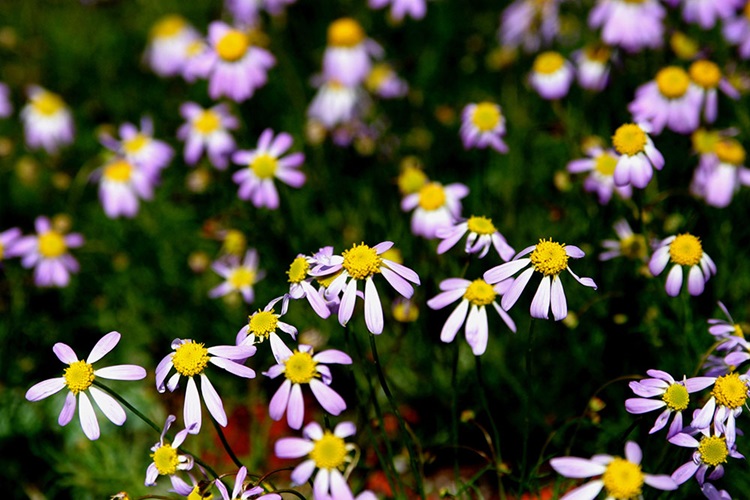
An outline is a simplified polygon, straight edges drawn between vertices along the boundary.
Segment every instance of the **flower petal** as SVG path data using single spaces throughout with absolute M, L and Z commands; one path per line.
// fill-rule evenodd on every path
M 95 402 L 109 420 L 116 425 L 121 426 L 126 420 L 126 416 L 125 412 L 117 401 L 113 397 L 93 386 L 89 388 L 89 390 Z
M 88 397 L 84 391 L 79 394 L 79 418 L 84 434 L 91 440 L 95 440 L 99 438 L 100 434 L 98 423 L 94 409 Z
M 210 413 L 213 417 L 222 427 L 226 427 L 227 423 L 227 417 L 220 397 L 214 388 L 209 379 L 205 374 L 201 374 L 201 391 L 205 403 Z
M 107 379 L 118 380 L 130 380 L 128 381 L 140 380 L 146 377 L 147 373 L 145 369 L 136 365 L 114 365 L 116 366 L 105 367 L 94 371 L 95 376 Z
M 65 377 L 60 377 L 58 378 L 49 379 L 38 383 L 33 386 L 27 391 L 25 396 L 28 401 L 35 402 L 55 394 L 66 387 Z
M 92 364 L 101 359 L 114 348 L 120 340 L 121 336 L 119 332 L 115 331 L 112 331 L 100 339 L 94 347 L 86 361 L 88 363 Z

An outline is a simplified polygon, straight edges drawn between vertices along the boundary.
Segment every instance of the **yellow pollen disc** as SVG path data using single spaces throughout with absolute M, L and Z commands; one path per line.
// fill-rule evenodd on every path
M 183 30 L 187 24 L 183 17 L 176 15 L 169 15 L 162 18 L 154 24 L 151 30 L 151 38 L 167 38 L 175 36 Z
M 151 455 L 155 466 L 160 475 L 173 475 L 178 471 L 179 460 L 176 449 L 172 448 L 172 446 L 168 444 L 163 444 L 158 448 Z
M 631 259 L 641 259 L 646 256 L 647 250 L 646 238 L 643 235 L 637 234 L 632 235 L 632 236 L 625 238 L 620 241 L 620 250 L 622 255 Z
M 490 235 L 496 232 L 497 230 L 492 222 L 490 218 L 482 216 L 472 216 L 467 220 L 468 231 L 481 235 Z
M 412 194 L 419 191 L 428 181 L 426 174 L 419 168 L 411 166 L 405 166 L 402 170 L 397 180 L 397 182 L 400 192 L 404 195 Z
M 326 430 L 321 438 L 315 442 L 313 449 L 308 456 L 314 461 L 316 466 L 321 469 L 337 469 L 344 465 L 346 458 L 346 447 L 343 439 Z
M 63 377 L 64 377 L 66 385 L 73 394 L 75 395 L 87 389 L 92 385 L 95 378 L 93 366 L 85 361 L 80 360 L 70 364 L 68 368 L 65 369 Z
M 176 370 L 181 374 L 187 376 L 193 376 L 202 373 L 209 361 L 208 350 L 205 348 L 203 343 L 198 343 L 191 341 L 179 346 L 172 355 L 172 362 Z
M 702 246 L 698 238 L 688 233 L 677 235 L 670 245 L 669 250 L 670 257 L 673 262 L 680 265 L 692 266 L 698 264 L 703 254 Z
M 619 500 L 627 500 L 633 498 L 639 497 L 644 481 L 644 477 L 640 466 L 629 461 L 619 457 L 615 457 L 608 465 L 602 477 L 603 483 L 609 497 Z
M 230 229 L 225 234 L 223 244 L 224 249 L 227 253 L 235 255 L 241 255 L 244 251 L 247 244 L 245 236 L 241 231 Z
M 287 273 L 289 277 L 288 281 L 291 283 L 298 283 L 302 281 L 307 277 L 307 273 L 310 267 L 308 262 L 306 258 L 302 256 L 299 256 L 294 259 Z
M 122 160 L 118 160 L 106 166 L 104 169 L 103 175 L 107 180 L 115 182 L 128 182 L 131 178 L 133 167 L 129 162 Z
M 721 80 L 721 72 L 718 66 L 713 62 L 706 60 L 698 60 L 691 64 L 688 71 L 691 79 L 698 85 L 706 89 L 716 88 Z
M 272 178 L 276 172 L 277 166 L 277 159 L 270 155 L 265 153 L 255 155 L 255 157 L 249 166 L 257 177 L 261 179 Z
M 249 37 L 243 32 L 236 30 L 229 30 L 218 42 L 216 46 L 216 51 L 220 58 L 229 62 L 234 62 L 242 58 L 247 53 L 250 43 Z
M 291 357 L 285 361 L 285 376 L 292 384 L 307 384 L 317 375 L 316 368 L 317 364 L 309 353 L 295 350 Z
M 729 454 L 725 438 L 718 436 L 704 436 L 701 440 L 698 449 L 703 463 L 707 465 L 716 467 L 717 466 L 727 462 L 727 457 Z
M 365 85 L 369 91 L 374 92 L 380 88 L 382 84 L 386 82 L 393 72 L 392 68 L 387 63 L 379 63 L 375 64 L 365 80 Z
M 554 74 L 564 66 L 565 60 L 560 53 L 551 51 L 541 53 L 537 56 L 533 64 L 533 71 L 536 73 L 546 75 Z
M 61 234 L 53 230 L 51 230 L 38 236 L 38 249 L 42 256 L 50 259 L 58 257 L 66 252 L 67 248 L 64 238 Z
M 375 249 L 362 243 L 359 245 L 353 245 L 351 249 L 347 250 L 342 253 L 343 260 L 343 267 L 351 277 L 358 280 L 362 280 L 380 272 L 380 267 L 382 263 L 381 257 L 377 253 Z
M 278 317 L 274 314 L 273 310 L 269 311 L 259 311 L 249 317 L 249 332 L 260 338 L 262 340 L 269 337 L 271 333 L 275 332 L 278 324 Z
M 715 131 L 708 131 L 702 128 L 694 131 L 691 137 L 693 148 L 698 154 L 714 153 L 717 145 L 721 139 L 719 132 Z
M 364 30 L 358 22 L 351 18 L 342 18 L 333 22 L 329 25 L 327 35 L 328 45 L 338 47 L 354 47 L 358 45 L 364 40 L 365 36 Z
M 740 408 L 744 405 L 748 395 L 748 387 L 746 383 L 740 379 L 738 373 L 732 373 L 717 378 L 711 394 L 716 400 L 719 405 L 725 406 L 730 409 Z
M 685 386 L 681 384 L 674 383 L 670 385 L 662 396 L 662 400 L 666 403 L 668 408 L 674 411 L 683 411 L 688 407 L 689 401 L 689 394 Z
M 635 123 L 621 125 L 616 131 L 612 138 L 613 146 L 618 153 L 633 156 L 644 151 L 647 141 L 647 134 Z
M 37 112 L 43 115 L 48 116 L 55 115 L 65 106 L 63 101 L 60 96 L 54 93 L 46 91 L 42 91 L 33 98 L 32 105 Z
M 429 211 L 435 210 L 441 207 L 445 204 L 446 198 L 445 192 L 441 184 L 436 182 L 431 182 L 423 186 L 419 191 L 419 206 L 423 209 Z
M 497 126 L 501 118 L 500 108 L 495 104 L 488 102 L 482 102 L 477 104 L 471 117 L 471 121 L 480 132 L 487 132 L 492 130 Z
M 595 170 L 603 176 L 608 177 L 612 177 L 614 173 L 618 160 L 618 158 L 606 152 L 604 152 L 595 158 Z
M 193 120 L 193 127 L 199 132 L 203 134 L 209 134 L 214 132 L 220 128 L 221 122 L 219 115 L 213 111 L 209 110 L 205 110 Z
M 210 489 L 214 483 L 204 480 L 203 480 L 196 484 L 187 496 L 187 500 L 211 500 L 213 497 L 213 493 L 211 493 Z
M 322 276 L 318 276 L 314 279 L 323 287 L 326 288 L 344 271 L 340 270 L 330 275 Z
M 737 166 L 744 164 L 746 156 L 745 148 L 736 140 L 731 138 L 723 138 L 715 146 L 714 152 L 722 163 L 726 163 Z
M 255 277 L 256 275 L 254 271 L 248 268 L 244 267 L 239 267 L 234 269 L 228 278 L 228 280 L 235 289 L 240 289 L 245 287 L 252 286 L 255 282 Z
M 735 324 L 734 326 L 734 330 L 733 335 L 743 338 L 745 337 L 744 334 L 743 330 L 739 324 Z
M 656 76 L 656 81 L 659 92 L 665 97 L 672 99 L 680 98 L 687 92 L 690 82 L 690 78 L 685 70 L 676 66 L 670 66 L 660 70 Z
M 565 250 L 564 245 L 550 240 L 546 241 L 540 239 L 534 250 L 530 255 L 531 262 L 535 270 L 547 276 L 551 275 L 556 276 L 567 268 L 568 256 Z
M 472 305 L 481 306 L 485 306 L 490 304 L 494 301 L 497 294 L 496 293 L 492 286 L 487 283 L 482 279 L 476 279 L 468 286 L 466 291 L 462 297 L 468 300 Z
M 151 138 L 142 134 L 138 133 L 136 136 L 128 140 L 124 141 L 123 148 L 127 154 L 135 154 L 137 153 L 150 142 Z

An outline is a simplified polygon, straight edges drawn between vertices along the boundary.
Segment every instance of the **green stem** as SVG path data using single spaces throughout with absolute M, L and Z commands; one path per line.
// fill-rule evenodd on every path
M 476 356 L 476 373 L 480 389 L 479 393 L 482 406 L 489 419 L 490 425 L 492 432 L 492 439 L 493 457 L 495 461 L 495 466 L 499 468 L 502 464 L 502 458 L 500 448 L 500 444 L 499 433 L 492 414 L 489 407 L 485 394 L 488 389 L 486 388 L 482 374 L 481 363 L 481 356 Z M 497 475 L 498 483 L 498 489 L 501 499 L 505 500 L 505 493 L 500 474 L 499 471 Z
M 240 468 L 244 466 L 242 463 L 237 457 L 233 451 L 225 436 L 221 427 L 217 421 L 211 415 L 211 421 L 227 453 L 236 466 Z
M 453 457 L 454 479 L 457 491 L 460 479 L 460 473 L 458 459 L 458 387 L 457 383 L 458 379 L 459 343 L 454 342 L 454 355 L 451 382 L 452 391 L 451 404 L 451 415 L 452 419 L 451 426 L 451 442 L 453 449 Z
M 303 495 L 298 492 L 294 490 L 288 489 L 285 489 L 281 490 L 277 490 L 271 493 L 281 494 L 283 493 L 287 493 L 295 496 L 303 500 L 307 500 L 306 499 Z
M 534 318 L 531 318 L 527 337 L 527 345 L 525 361 L 525 381 L 524 379 L 525 390 L 523 400 L 524 413 L 523 434 L 521 474 L 521 479 L 520 486 L 522 491 L 527 486 L 528 480 L 528 466 L 527 462 L 528 456 L 528 445 L 530 433 L 530 417 L 532 393 L 533 388 L 532 381 L 532 357 L 534 328 L 536 323 Z M 519 490 L 519 494 L 523 492 Z

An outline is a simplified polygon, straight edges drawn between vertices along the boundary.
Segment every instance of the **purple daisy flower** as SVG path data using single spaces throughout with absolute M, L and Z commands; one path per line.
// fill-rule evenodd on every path
M 36 85 L 32 85 L 27 90 L 29 102 L 21 111 L 21 117 L 24 127 L 26 143 L 32 149 L 44 148 L 48 154 L 55 154 L 59 147 L 73 143 L 75 130 L 72 113 L 60 96 Z
M 54 286 L 59 287 L 64 287 L 68 285 L 71 273 L 78 273 L 79 265 L 76 259 L 68 252 L 68 248 L 77 248 L 83 245 L 84 239 L 80 233 L 72 233 L 65 235 L 52 227 L 50 220 L 42 215 L 35 220 L 35 228 L 38 235 L 22 237 L 14 243 L 13 250 L 14 255 L 21 257 L 21 263 L 24 268 L 34 267 L 34 279 L 37 286 L 42 287 Z
M 462 205 L 460 200 L 466 197 L 469 193 L 469 188 L 461 183 L 454 183 L 446 185 L 434 181 L 425 184 L 417 192 L 406 195 L 401 202 L 401 210 L 406 211 L 414 210 L 411 221 L 411 229 L 413 234 L 429 239 L 435 239 L 439 230 L 450 227 L 460 218 Z
M 721 432 L 717 431 L 712 435 L 710 429 L 707 427 L 699 430 L 701 435 L 699 440 L 687 433 L 680 433 L 670 438 L 669 442 L 678 446 L 696 449 L 690 460 L 673 472 L 671 476 L 677 485 L 681 485 L 694 476 L 702 487 L 707 477 L 710 481 L 720 479 L 724 474 L 724 465 L 729 457 L 741 459 L 746 458 L 736 450 L 736 444 L 729 444 Z M 708 473 L 709 468 L 713 468 L 712 472 Z
M 152 182 L 158 181 L 160 171 L 168 166 L 174 155 L 173 149 L 165 142 L 153 138 L 153 120 L 148 117 L 142 117 L 140 131 L 133 123 L 125 123 L 119 127 L 120 142 L 111 136 L 105 134 L 100 137 L 101 143 L 109 149 L 122 156 L 131 163 L 143 169 Z
M 633 115 L 634 121 L 649 124 L 652 132 L 657 135 L 666 127 L 678 133 L 687 134 L 696 130 L 699 126 L 701 106 L 703 94 L 698 86 L 692 85 L 688 72 L 677 66 L 668 66 L 659 71 L 654 80 L 640 86 L 636 91 L 634 100 L 628 105 L 628 109 Z
M 153 198 L 153 176 L 147 174 L 146 170 L 122 157 L 117 157 L 99 169 L 92 175 L 92 179 L 97 179 L 99 183 L 99 198 L 107 217 L 114 219 L 120 216 L 132 218 L 139 212 L 139 199 L 149 200 Z
M 717 377 L 701 377 L 709 382 L 706 386 L 714 385 L 709 399 L 706 403 L 694 416 L 690 426 L 695 429 L 705 429 L 712 425 L 716 431 L 724 434 L 727 446 L 732 447 L 736 439 L 736 420 L 742 412 L 743 407 L 750 395 L 750 375 L 746 374 L 742 375 L 735 372 Z M 750 357 L 742 355 L 746 353 L 734 353 L 727 357 L 732 363 L 737 362 L 742 363 Z
M 607 205 L 616 191 L 622 199 L 629 199 L 632 195 L 632 189 L 631 185 L 615 186 L 614 175 L 619 157 L 613 149 L 605 149 L 597 145 L 589 148 L 584 151 L 588 158 L 582 158 L 570 161 L 566 167 L 569 172 L 574 173 L 590 172 L 583 183 L 584 191 L 596 193 L 600 204 Z
M 619 46 L 630 52 L 637 52 L 644 48 L 661 48 L 664 29 L 663 22 L 666 12 L 658 0 L 645 0 L 637 2 L 632 2 L 628 0 L 599 0 L 589 14 L 588 23 L 591 29 L 602 28 L 602 39 L 606 45 Z
M 458 221 L 451 227 L 442 228 L 437 231 L 437 237 L 442 239 L 437 248 L 437 254 L 443 254 L 451 248 L 468 232 L 465 248 L 466 254 L 477 254 L 480 259 L 486 256 L 489 251 L 490 247 L 494 247 L 501 259 L 508 262 L 515 254 L 515 250 L 507 243 L 505 238 L 495 227 L 490 218 L 482 216 L 471 216 L 468 220 Z
M 616 130 L 612 138 L 613 147 L 620 156 L 615 167 L 613 178 L 616 186 L 622 186 L 631 185 L 637 188 L 642 189 L 646 187 L 653 176 L 653 169 L 661 170 L 664 165 L 664 157 L 656 147 L 648 134 L 651 130 L 650 125 L 643 123 L 629 123 L 621 126 Z
M 152 26 L 149 41 L 144 54 L 144 60 L 156 74 L 163 77 L 180 75 L 188 58 L 190 46 L 200 38 L 198 31 L 181 16 L 172 14 L 162 17 Z
M 247 250 L 242 262 L 237 255 L 227 255 L 215 261 L 211 266 L 214 271 L 226 280 L 209 291 L 209 298 L 216 298 L 224 296 L 233 292 L 239 292 L 242 296 L 244 301 L 248 304 L 254 302 L 254 285 L 265 277 L 265 271 L 258 269 L 259 260 L 257 251 L 252 248 Z
M 465 150 L 475 147 L 483 149 L 489 146 L 500 153 L 508 153 L 508 148 L 502 138 L 506 134 L 505 119 L 499 105 L 487 101 L 478 103 L 472 103 L 465 106 L 462 112 L 462 122 L 460 130 L 461 137 Z
M 573 65 L 558 52 L 548 51 L 540 54 L 535 58 L 531 72 L 529 76 L 529 82 L 536 92 L 544 99 L 551 100 L 560 99 L 566 95 L 575 77 L 575 71 Z
M 204 109 L 194 102 L 186 102 L 180 106 L 180 115 L 188 121 L 178 129 L 177 137 L 185 142 L 184 157 L 186 164 L 195 165 L 199 160 L 205 148 L 209 160 L 214 167 L 220 170 L 227 169 L 229 155 L 236 149 L 235 140 L 227 130 L 236 130 L 240 126 L 237 118 L 230 114 L 228 107 L 224 104 L 219 104 L 208 109 Z
M 187 436 L 191 431 L 187 428 L 178 432 L 171 443 L 166 443 L 165 440 L 167 431 L 176 419 L 175 415 L 169 415 L 166 420 L 159 440 L 151 449 L 152 463 L 148 466 L 146 471 L 145 486 L 154 486 L 159 475 L 169 475 L 174 490 L 179 492 L 190 491 L 190 486 L 176 475 L 178 471 L 184 471 L 191 470 L 194 464 L 194 458 L 189 455 L 179 454 L 178 448 L 183 443 Z
M 671 236 L 661 241 L 656 248 L 649 263 L 649 269 L 653 276 L 657 276 L 663 271 L 669 263 L 674 263 L 666 279 L 666 290 L 668 295 L 674 297 L 679 295 L 683 282 L 683 266 L 689 266 L 688 283 L 688 290 L 690 295 L 697 296 L 704 292 L 705 284 L 711 276 L 717 272 L 716 263 L 703 251 L 700 239 L 690 233 L 684 233 L 677 235 Z
M 323 73 L 326 80 L 334 80 L 345 86 L 353 86 L 362 84 L 372 69 L 372 59 L 382 57 L 382 48 L 375 42 L 367 37 L 362 27 L 356 20 L 347 17 L 335 20 L 329 25 L 327 33 L 327 45 L 323 57 Z

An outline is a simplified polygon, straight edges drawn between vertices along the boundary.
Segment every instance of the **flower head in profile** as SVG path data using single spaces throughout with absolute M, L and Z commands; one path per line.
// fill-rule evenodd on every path
M 521 270 L 525 269 L 513 282 L 509 289 L 505 292 L 501 300 L 501 308 L 506 311 L 513 306 L 528 283 L 532 275 L 537 272 L 543 275 L 531 304 L 531 317 L 548 319 L 550 308 L 556 321 L 564 319 L 567 315 L 567 302 L 559 274 L 566 270 L 582 285 L 596 289 L 596 284 L 590 277 L 579 278 L 568 266 L 569 258 L 580 259 L 586 254 L 577 246 L 561 244 L 550 240 L 541 239 L 538 244 L 527 247 L 515 256 L 513 260 L 495 267 L 484 273 L 484 280 L 491 285 L 499 283 L 511 277 Z
M 637 498 L 641 496 L 644 484 L 663 491 L 669 491 L 676 490 L 678 486 L 670 476 L 644 473 L 641 466 L 642 452 L 637 443 L 628 440 L 625 446 L 625 458 L 607 455 L 596 455 L 590 459 L 574 457 L 563 457 L 550 459 L 550 464 L 555 471 L 564 477 L 573 478 L 582 478 L 599 477 L 565 494 L 560 500 L 594 500 L 603 489 L 608 499 L 626 499 Z
M 693 62 L 689 68 L 688 72 L 692 85 L 698 89 L 701 95 L 702 101 L 703 115 L 708 123 L 712 123 L 717 120 L 718 110 L 718 90 L 720 90 L 731 99 L 736 100 L 740 97 L 739 93 L 722 74 L 721 70 L 717 64 L 711 61 L 704 59 L 700 59 Z
M 66 343 L 56 343 L 53 347 L 53 351 L 60 361 L 68 365 L 61 377 L 45 380 L 34 385 L 26 393 L 26 399 L 33 402 L 46 398 L 66 388 L 69 390 L 58 421 L 61 426 L 65 426 L 71 421 L 78 405 L 80 423 L 84 433 L 91 441 L 99 438 L 100 428 L 89 395 L 109 420 L 119 426 L 125 422 L 126 414 L 118 402 L 111 396 L 94 385 L 96 378 L 116 380 L 140 380 L 146 377 L 146 369 L 136 365 L 117 365 L 94 370 L 93 364 L 100 360 L 116 346 L 122 336 L 115 330 L 102 337 L 96 344 L 86 360 L 79 360 L 76 354 Z
M 157 75 L 164 77 L 175 76 L 180 74 L 187 59 L 189 46 L 201 37 L 198 31 L 181 16 L 172 14 L 163 17 L 156 22 L 151 29 L 148 43 L 144 55 L 144 60 Z
M 290 286 L 287 297 L 297 300 L 305 297 L 313 309 L 321 318 L 325 319 L 330 315 L 330 311 L 325 301 L 321 295 L 312 285 L 312 281 L 317 278 L 309 273 L 313 266 L 318 264 L 317 259 L 313 256 L 306 256 L 299 253 L 296 258 L 291 263 L 287 273 Z
M 422 186 L 419 191 L 405 196 L 401 202 L 401 210 L 406 211 L 414 210 L 411 221 L 411 229 L 413 234 L 429 239 L 436 239 L 438 230 L 449 227 L 460 217 L 461 209 L 461 200 L 469 194 L 469 189 L 466 185 L 459 183 L 444 185 L 436 181 L 432 181 Z
M 530 84 L 542 98 L 550 100 L 559 99 L 567 95 L 575 74 L 572 64 L 559 53 L 554 51 L 548 51 L 540 54 L 535 58 L 529 80 Z
M 212 269 L 224 279 L 225 281 L 212 289 L 209 293 L 209 297 L 214 298 L 221 297 L 233 292 L 239 292 L 246 303 L 252 303 L 255 297 L 254 292 L 254 285 L 260 281 L 265 277 L 265 271 L 258 269 L 259 259 L 256 249 L 251 248 L 246 251 L 244 258 L 240 261 L 239 257 L 235 255 L 228 255 L 219 259 L 212 264 Z
M 577 79 L 580 86 L 585 89 L 597 92 L 602 92 L 608 83 L 610 70 L 609 64 L 611 55 L 611 50 L 606 46 L 599 44 L 585 46 L 582 50 L 573 53 L 573 57 L 577 71 Z
M 84 239 L 82 235 L 78 233 L 65 234 L 54 226 L 47 217 L 41 216 L 35 220 L 36 235 L 22 237 L 15 242 L 13 248 L 13 254 L 21 257 L 22 267 L 29 268 L 33 267 L 35 284 L 40 287 L 64 287 L 68 285 L 71 273 L 78 273 L 79 265 L 77 261 L 69 252 L 69 248 L 77 248 L 83 245 Z
M 231 496 L 226 488 L 220 480 L 216 480 L 215 484 L 221 495 L 223 500 L 248 500 L 252 499 L 259 500 L 282 500 L 281 496 L 275 493 L 265 494 L 261 486 L 253 486 L 244 483 L 247 477 L 247 468 L 243 465 L 238 471 L 236 476 L 234 485 Z
M 169 415 L 166 420 L 159 441 L 152 446 L 151 451 L 151 455 L 152 461 L 147 468 L 145 482 L 145 486 L 154 486 L 158 477 L 162 475 L 168 475 L 175 490 L 180 491 L 184 491 L 186 483 L 176 475 L 180 471 L 184 471 L 191 470 L 194 464 L 194 460 L 192 456 L 184 454 L 180 454 L 178 449 L 183 444 L 188 434 L 192 432 L 187 428 L 182 430 L 177 433 L 171 443 L 165 442 L 166 434 L 168 430 L 176 420 L 175 415 Z
M 611 149 L 605 149 L 598 144 L 593 144 L 586 147 L 584 151 L 587 157 L 573 160 L 568 163 L 566 167 L 570 173 L 580 173 L 589 172 L 583 184 L 584 190 L 588 192 L 596 193 L 600 204 L 605 205 L 609 203 L 615 191 L 622 199 L 629 199 L 632 195 L 632 187 L 628 184 L 621 186 L 615 186 L 614 174 L 619 158 L 616 152 Z
M 185 141 L 184 157 L 186 164 L 195 165 L 202 155 L 205 149 L 210 163 L 219 170 L 223 170 L 227 168 L 229 156 L 236 148 L 235 140 L 228 131 L 239 128 L 239 122 L 230 112 L 226 104 L 218 104 L 208 109 L 204 109 L 194 102 L 186 102 L 180 106 L 180 115 L 187 120 L 178 130 L 177 135 L 179 139 Z
M 279 198 L 273 179 L 275 178 L 288 185 L 297 188 L 301 187 L 305 183 L 306 175 L 298 170 L 304 161 L 304 153 L 297 152 L 282 157 L 292 144 L 292 136 L 285 132 L 280 132 L 275 138 L 272 129 L 266 129 L 261 135 L 256 149 L 236 151 L 232 157 L 234 163 L 246 167 L 233 174 L 233 181 L 239 185 L 238 197 L 243 200 L 251 200 L 256 207 L 266 207 L 272 209 L 277 209 L 279 205 Z
M 623 47 L 627 52 L 637 52 L 645 48 L 660 48 L 663 42 L 664 27 L 663 22 L 666 11 L 658 0 L 641 0 L 637 1 L 625 0 L 599 0 L 589 14 L 588 23 L 592 29 L 602 28 L 601 39 L 606 45 Z
M 710 149 L 702 151 L 700 160 L 693 177 L 690 188 L 691 192 L 698 197 L 703 199 L 708 205 L 719 208 L 727 207 L 731 203 L 734 196 L 741 186 L 750 186 L 750 170 L 744 165 L 746 158 L 746 151 L 739 141 L 731 137 L 722 137 L 714 132 L 697 131 L 695 135 L 713 135 L 716 139 L 707 141 L 710 145 Z
M 323 57 L 323 73 L 326 80 L 334 80 L 347 87 L 359 85 L 363 83 L 372 69 L 372 59 L 382 57 L 382 48 L 375 42 L 367 37 L 360 23 L 352 18 L 346 17 L 337 19 L 329 25 L 327 33 L 327 45 Z
M 173 351 L 162 359 L 156 369 L 156 388 L 162 394 L 167 388 L 171 393 L 178 387 L 180 378 L 185 375 L 188 379 L 184 403 L 184 421 L 190 433 L 198 433 L 201 427 L 202 417 L 200 398 L 195 378 L 199 376 L 204 401 L 212 417 L 222 426 L 227 426 L 227 418 L 222 401 L 205 372 L 209 363 L 243 378 L 255 378 L 255 370 L 240 364 L 256 352 L 256 347 L 249 345 L 241 345 L 235 346 L 225 345 L 206 348 L 204 344 L 188 339 L 177 339 L 172 341 L 171 347 Z M 175 372 L 167 381 L 167 376 L 174 367 Z
M 661 170 L 664 165 L 664 157 L 656 148 L 648 133 L 650 132 L 650 125 L 630 123 L 619 126 L 612 138 L 612 143 L 616 151 L 620 156 L 615 167 L 613 178 L 616 186 L 623 186 L 630 185 L 643 190 L 653 177 L 653 169 Z
M 618 238 L 617 240 L 609 239 L 602 242 L 605 251 L 600 254 L 599 259 L 605 261 L 618 257 L 625 257 L 629 259 L 634 259 L 646 261 L 648 256 L 648 245 L 644 236 L 633 231 L 628 223 L 625 219 L 620 219 L 614 223 L 614 228 Z
M 502 138 L 506 134 L 505 118 L 499 105 L 491 102 L 484 101 L 479 103 L 472 103 L 465 106 L 462 112 L 462 122 L 460 132 L 461 138 L 465 149 L 491 147 L 499 153 L 508 153 L 508 148 Z
M 703 99 L 703 93 L 697 85 L 692 84 L 688 72 L 678 66 L 670 66 L 660 69 L 654 80 L 640 86 L 636 91 L 635 98 L 628 106 L 628 110 L 632 113 L 634 121 L 649 124 L 652 133 L 659 135 L 665 127 L 678 133 L 685 134 L 691 133 L 698 128 L 700 121 L 701 104 Z
M 373 9 L 379 9 L 391 4 L 390 15 L 392 19 L 398 22 L 403 20 L 407 15 L 416 20 L 420 20 L 424 18 L 426 14 L 427 4 L 426 6 L 427 0 L 368 0 L 368 6 Z
M 122 216 L 133 219 L 138 212 L 140 204 L 140 199 L 148 200 L 152 199 L 154 190 L 153 177 L 147 174 L 145 169 L 123 157 L 118 157 L 113 158 L 93 174 L 92 178 L 97 179 L 99 184 L 99 198 L 107 217 L 112 219 Z
M 263 310 L 259 310 L 248 317 L 248 323 L 239 330 L 236 336 L 236 345 L 256 345 L 268 340 L 275 358 L 278 360 L 281 352 L 286 352 L 281 348 L 286 346 L 277 333 L 277 329 L 289 335 L 295 340 L 298 331 L 297 328 L 285 322 L 280 321 L 280 317 L 284 315 L 286 310 L 283 306 L 280 314 L 275 313 L 274 307 L 284 297 L 280 297 L 271 301 Z
M 472 216 L 467 220 L 455 222 L 453 226 L 444 228 L 437 231 L 437 237 L 442 239 L 437 249 L 437 254 L 443 254 L 455 245 L 468 232 L 465 248 L 466 254 L 478 254 L 479 259 L 485 257 L 489 251 L 490 247 L 494 247 L 500 257 L 505 261 L 510 260 L 516 252 L 507 242 L 505 238 L 496 228 L 490 218 L 482 216 Z
M 658 276 L 667 266 L 671 261 L 672 265 L 666 280 L 666 290 L 668 295 L 675 297 L 679 295 L 683 282 L 683 266 L 688 266 L 688 290 L 691 295 L 696 296 L 702 293 L 709 278 L 717 271 L 715 263 L 703 250 L 700 239 L 689 233 L 685 233 L 668 237 L 660 242 L 654 252 L 649 263 L 649 269 L 654 276 Z
M 690 460 L 674 471 L 671 476 L 677 485 L 681 485 L 694 476 L 702 487 L 706 479 L 713 480 L 720 479 L 724 474 L 724 465 L 729 457 L 741 459 L 746 458 L 737 451 L 736 444 L 729 444 L 722 432 L 716 430 L 712 433 L 709 427 L 701 429 L 697 439 L 689 433 L 680 433 L 670 438 L 669 442 L 678 446 L 696 449 Z
M 339 126 L 348 125 L 355 122 L 363 114 L 363 110 L 369 106 L 370 102 L 369 98 L 360 85 L 345 85 L 335 78 L 323 76 L 317 84 L 318 89 L 306 112 L 308 118 L 314 123 L 322 125 L 325 130 L 332 130 Z
M 43 148 L 48 154 L 55 154 L 60 147 L 72 143 L 74 138 L 74 125 L 72 113 L 61 97 L 57 94 L 35 85 L 31 85 L 27 91 L 29 102 L 23 108 L 20 113 L 24 128 L 26 144 L 33 149 Z
M 174 151 L 166 142 L 153 138 L 153 121 L 147 117 L 141 119 L 141 126 L 140 131 L 133 123 L 124 123 L 119 129 L 120 141 L 106 134 L 100 135 L 100 140 L 104 146 L 121 156 L 127 161 L 143 170 L 153 183 L 158 180 L 161 170 L 167 167 L 174 156 Z

